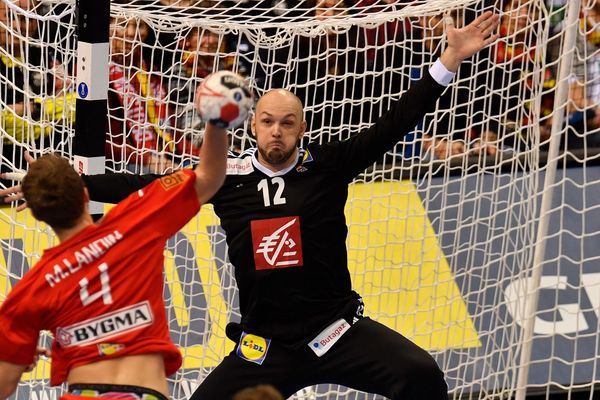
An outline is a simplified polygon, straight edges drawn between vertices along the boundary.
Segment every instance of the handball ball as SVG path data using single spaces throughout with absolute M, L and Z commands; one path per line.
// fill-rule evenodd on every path
M 196 109 L 203 121 L 212 123 L 212 124 L 221 128 L 235 128 L 245 121 L 253 104 L 251 92 L 246 86 L 242 77 L 230 71 L 218 71 L 206 77 L 199 86 L 196 93 Z

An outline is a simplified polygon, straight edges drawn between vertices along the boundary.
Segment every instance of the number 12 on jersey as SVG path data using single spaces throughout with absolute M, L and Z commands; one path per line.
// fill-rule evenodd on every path
M 272 203 L 270 193 L 269 184 L 267 179 L 263 179 L 257 184 L 258 191 L 262 192 L 264 205 L 266 208 L 272 205 L 279 205 L 286 204 L 286 198 L 282 196 L 285 186 L 285 182 L 283 178 L 279 177 L 275 177 L 271 179 L 271 183 L 277 186 L 273 198 Z

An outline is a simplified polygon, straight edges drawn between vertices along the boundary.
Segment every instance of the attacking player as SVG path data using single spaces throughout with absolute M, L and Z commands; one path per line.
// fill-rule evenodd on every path
M 37 264 L 17 283 L 0 308 L 0 399 L 13 394 L 22 374 L 35 361 L 40 330 L 49 330 L 53 333 L 51 376 L 52 386 L 68 382 L 69 393 L 63 395 L 62 400 L 95 397 L 122 399 L 167 400 L 168 394 L 167 377 L 175 372 L 182 363 L 181 354 L 170 338 L 163 299 L 163 267 L 165 242 L 191 219 L 205 202 L 214 195 L 222 184 L 225 176 L 227 148 L 226 130 L 207 123 L 199 164 L 194 170 L 181 171 L 165 176 L 132 194 L 113 208 L 97 225 L 88 212 L 89 195 L 81 178 L 64 158 L 54 155 L 45 155 L 32 163 L 21 185 L 23 194 L 34 217 L 50 225 L 61 243 L 45 251 Z

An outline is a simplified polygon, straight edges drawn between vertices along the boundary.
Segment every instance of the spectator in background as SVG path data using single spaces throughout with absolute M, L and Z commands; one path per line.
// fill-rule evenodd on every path
M 490 103 L 491 122 L 481 131 L 480 150 L 493 157 L 499 152 L 523 151 L 530 148 L 539 141 L 545 147 L 550 137 L 554 107 L 554 98 L 556 82 L 558 58 L 563 56 L 562 51 L 565 3 L 560 7 L 557 1 L 553 0 L 548 6 L 551 11 L 552 35 L 548 43 L 548 59 L 546 63 L 551 68 L 542 68 L 541 49 L 536 45 L 538 40 L 532 27 L 538 19 L 539 10 L 536 3 L 530 0 L 504 0 L 503 5 L 503 12 L 500 29 L 501 37 L 497 44 L 494 58 L 496 66 L 493 77 L 493 93 Z M 600 117 L 596 120 L 597 108 L 590 99 L 589 87 L 586 87 L 586 81 L 594 80 L 592 72 L 586 62 L 592 59 L 593 50 L 586 48 L 585 33 L 581 30 L 577 40 L 577 48 L 573 56 L 573 74 L 569 79 L 569 88 L 566 125 L 568 128 L 561 147 L 569 149 L 582 147 L 594 137 L 586 133 L 600 126 Z M 543 70 L 543 93 L 540 104 L 540 115 L 534 115 L 535 110 L 530 102 L 524 102 L 523 98 L 530 98 L 537 78 L 536 74 Z M 537 127 L 531 124 L 540 119 L 539 132 L 540 138 L 530 137 L 530 132 L 538 132 Z M 585 25 L 583 6 L 581 25 Z M 507 111 L 500 115 L 501 108 Z
M 493 68 L 490 73 L 485 75 L 486 83 L 493 87 L 492 96 L 483 100 L 489 117 L 479 128 L 480 134 L 473 147 L 475 152 L 492 157 L 499 157 L 501 153 L 510 154 L 532 148 L 537 139 L 527 136 L 528 132 L 537 132 L 537 128 L 530 125 L 541 116 L 531 114 L 535 112 L 532 104 L 526 101 L 531 95 L 536 79 L 534 73 L 541 70 L 541 54 L 537 46 L 537 38 L 532 27 L 538 18 L 536 4 L 529 0 L 504 0 L 500 26 L 500 37 L 490 57 Z M 541 141 L 547 139 L 544 128 L 550 122 L 542 116 L 552 111 L 547 109 L 542 112 Z M 549 90 L 555 84 L 552 75 L 547 71 L 544 83 Z M 551 106 L 551 100 L 547 96 L 541 105 Z
M 327 27 L 327 35 L 320 35 L 308 46 L 315 48 L 321 54 L 316 66 L 321 75 L 341 75 L 349 70 L 347 63 L 353 61 L 348 57 L 342 57 L 338 56 L 339 50 L 350 49 L 355 49 L 358 43 L 352 41 L 357 35 L 348 34 L 342 35 Z M 318 0 L 308 2 L 308 6 L 314 6 L 314 15 L 316 19 L 325 22 L 331 18 L 339 18 L 344 16 L 348 11 L 344 0 Z
M 415 148 L 404 152 L 413 152 L 404 156 L 420 156 L 426 159 L 438 159 L 442 160 L 464 154 L 466 150 L 466 144 L 469 139 L 469 131 L 467 127 L 466 109 L 469 97 L 469 88 L 461 87 L 458 83 L 453 91 L 448 89 L 439 99 L 438 111 L 435 116 L 435 125 L 432 125 L 431 119 L 426 117 L 420 125 L 424 133 L 422 138 L 412 136 L 416 139 Z M 410 75 L 413 80 L 419 79 L 426 70 L 441 54 L 444 49 L 442 39 L 444 34 L 443 15 L 437 15 L 418 18 L 418 25 L 414 27 L 413 32 L 421 36 L 416 42 L 414 56 L 411 63 Z M 453 18 L 456 24 L 460 27 L 460 17 L 454 13 Z M 469 70 L 464 67 L 459 72 L 465 73 Z M 419 152 L 419 143 L 422 147 Z
M 75 95 L 72 83 L 66 76 L 66 68 L 56 58 L 52 47 L 39 38 L 38 20 L 32 17 L 27 17 L 26 12 L 38 12 L 42 4 L 34 0 L 11 0 L 0 2 L 0 148 L 2 156 L 0 163 L 0 172 L 22 168 L 26 165 L 22 158 L 23 146 L 42 148 L 51 147 L 59 152 L 64 144 L 61 135 L 54 135 L 55 129 L 72 124 L 75 117 Z
M 588 8 L 584 7 L 582 11 L 583 23 L 583 30 L 588 42 L 594 50 L 594 55 L 590 61 L 592 72 L 594 79 L 590 84 L 589 95 L 592 103 L 596 104 L 600 104 L 600 52 L 598 51 L 600 48 L 600 1 L 596 1 Z
M 194 93 L 199 80 L 203 79 L 214 71 L 223 70 L 232 70 L 234 66 L 234 58 L 227 55 L 224 38 L 215 32 L 197 27 L 192 27 L 179 44 L 181 57 L 173 66 L 171 71 L 166 72 L 169 78 L 168 83 L 169 98 L 174 116 L 173 128 L 178 132 L 177 136 L 181 136 L 192 143 L 194 147 L 200 147 L 202 140 L 203 124 L 194 107 Z
M 210 30 L 194 27 L 189 32 L 182 45 L 183 50 L 182 59 L 182 63 L 185 68 L 185 74 L 190 77 L 197 77 L 204 78 L 213 72 L 219 70 L 232 70 L 234 66 L 234 61 L 233 57 L 227 55 L 227 51 L 225 38 L 221 35 Z
M 351 130 L 349 125 L 359 124 L 364 110 L 359 110 L 365 84 L 362 76 L 365 69 L 366 51 L 364 44 L 364 36 L 358 27 L 354 26 L 340 32 L 327 28 L 327 22 L 332 19 L 343 18 L 348 10 L 343 0 L 314 0 L 307 2 L 307 7 L 312 7 L 315 18 L 321 21 L 324 31 L 313 37 L 300 36 L 293 47 L 291 57 L 297 61 L 289 72 L 290 76 L 296 77 L 294 92 L 305 104 L 308 131 L 320 129 L 333 130 L 343 138 L 349 137 Z M 327 136 L 323 140 L 330 140 Z
M 181 157 L 198 154 L 198 149 L 187 139 L 171 128 L 172 116 L 168 107 L 167 94 L 159 74 L 154 71 L 142 56 L 143 44 L 150 34 L 150 27 L 142 20 L 120 18 L 111 20 L 111 61 L 109 65 L 109 133 L 111 137 L 107 142 L 107 157 L 114 162 L 124 162 L 127 168 L 136 172 L 164 172 L 178 166 Z
M 397 20 L 388 21 L 374 28 L 365 28 L 365 43 L 368 47 L 367 58 L 367 68 L 371 68 L 375 64 L 378 54 L 376 48 L 388 46 L 390 42 L 401 42 L 405 36 L 405 32 L 410 31 L 410 24 L 407 18 L 401 21 Z M 393 4 L 400 5 L 404 0 L 356 0 L 356 8 L 365 10 L 366 12 L 373 13 L 381 12 L 389 9 L 388 7 Z
M 404 47 L 412 32 L 410 19 L 406 18 L 402 20 L 380 21 L 378 26 L 371 28 L 360 28 L 356 43 L 357 47 L 366 49 L 365 71 L 368 71 L 364 79 L 364 90 L 362 95 L 373 100 L 363 104 L 362 118 L 363 122 L 374 122 L 380 114 L 387 110 L 390 101 L 396 98 L 407 88 L 405 84 L 406 70 Z M 376 13 L 402 8 L 408 0 L 357 0 L 355 6 L 350 8 L 349 12 Z M 405 140 L 412 140 L 411 132 Z
M 589 65 L 590 74 L 589 81 L 587 88 L 588 92 L 588 96 L 590 104 L 600 105 L 600 1 L 595 1 L 590 8 L 583 8 L 584 26 L 584 31 L 586 35 L 587 41 L 593 48 L 593 55 L 590 60 Z M 593 127 L 596 131 L 591 136 L 590 144 L 595 147 L 600 147 L 600 132 L 597 131 L 600 124 L 600 111 L 597 106 L 595 109 L 596 116 L 593 120 Z
M 600 142 L 600 20 L 600 3 L 596 2 L 587 6 L 585 1 L 580 4 L 580 20 L 576 46 L 576 51 L 573 63 L 574 73 L 570 79 L 568 114 L 568 123 L 575 131 L 577 135 L 567 134 L 567 148 L 582 147 L 586 145 L 599 146 Z
M 585 32 L 589 42 L 596 47 L 600 47 L 600 2 L 595 1 L 588 8 L 584 7 L 583 10 L 583 16 L 585 20 Z
M 284 87 L 288 85 L 289 79 L 288 71 L 281 66 L 287 66 L 292 59 L 291 46 L 286 45 L 281 47 L 264 46 L 254 47 L 255 39 L 252 32 L 242 33 L 238 35 L 228 35 L 228 48 L 236 53 L 238 72 L 245 76 L 252 76 L 252 85 L 260 94 L 273 87 Z M 306 1 L 300 0 L 265 0 L 237 1 L 219 1 L 220 7 L 226 9 L 219 12 L 237 20 L 269 21 L 275 24 L 283 23 L 306 15 Z M 265 36 L 275 38 L 279 33 L 277 25 L 265 26 L 263 31 Z

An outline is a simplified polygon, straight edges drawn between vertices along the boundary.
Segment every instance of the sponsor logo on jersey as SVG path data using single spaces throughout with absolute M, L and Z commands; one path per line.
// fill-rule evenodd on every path
M 261 365 L 266 357 L 271 340 L 255 335 L 242 332 L 239 344 L 236 352 L 239 357 L 248 361 Z
M 341 338 L 341 336 L 347 332 L 351 325 L 343 319 L 335 321 L 335 322 L 326 328 L 313 339 L 308 345 L 315 354 L 320 357 L 331 349 L 336 342 Z
M 95 343 L 151 325 L 154 321 L 149 302 L 146 301 L 127 307 L 66 327 L 58 327 L 56 333 L 56 340 L 64 347 L 81 346 Z
M 125 348 L 126 347 L 122 344 L 105 343 L 101 343 L 96 346 L 98 346 L 99 354 L 102 356 L 112 355 Z
M 160 183 L 164 190 L 168 191 L 169 190 L 184 182 L 187 177 L 183 171 L 179 171 L 172 174 L 164 176 L 159 179 Z
M 305 151 L 302 158 L 302 164 L 310 162 L 314 161 L 312 156 L 308 150 L 305 150 Z
M 252 157 L 247 157 L 243 158 L 227 158 L 227 164 L 226 175 L 247 175 L 253 172 L 254 168 L 252 164 Z
M 313 157 L 312 156 L 308 150 L 304 150 L 302 155 L 302 159 L 299 165 L 296 167 L 296 171 L 300 173 L 305 172 L 308 170 L 304 164 L 313 161 Z
M 287 217 L 263 220 L 256 220 L 251 222 L 251 227 L 255 264 L 256 270 L 260 270 L 303 266 L 302 249 L 300 227 L 300 220 L 298 216 L 293 217 Z

